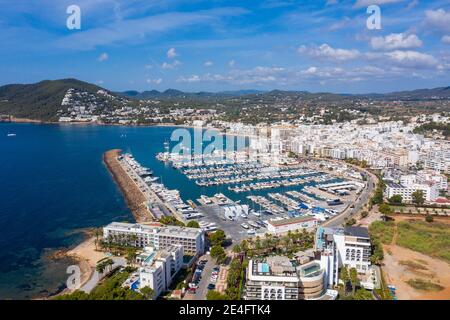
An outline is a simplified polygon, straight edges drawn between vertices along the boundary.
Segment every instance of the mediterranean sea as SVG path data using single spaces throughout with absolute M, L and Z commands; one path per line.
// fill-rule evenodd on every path
M 59 250 L 74 247 L 86 238 L 86 229 L 101 227 L 113 221 L 125 221 L 132 222 L 133 218 L 125 203 L 123 196 L 102 161 L 102 154 L 111 149 L 120 149 L 133 154 L 136 160 L 146 167 L 150 168 L 163 184 L 170 189 L 178 189 L 183 200 L 196 200 L 203 194 L 211 196 L 220 191 L 233 200 L 250 204 L 246 198 L 248 193 L 237 194 L 227 190 L 227 185 L 211 187 L 199 187 L 179 171 L 155 158 L 157 153 L 164 151 L 164 143 L 168 141 L 175 127 L 143 127 L 121 126 L 0 123 L 0 299 L 27 299 L 50 296 L 64 289 L 67 277 L 66 268 L 74 262 L 66 259 L 53 259 L 51 255 Z M 250 193 L 256 195 L 302 188 L 298 186 Z M 192 134 L 195 129 L 186 129 Z

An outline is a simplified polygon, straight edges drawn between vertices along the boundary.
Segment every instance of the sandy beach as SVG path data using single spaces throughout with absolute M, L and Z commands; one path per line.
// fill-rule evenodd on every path
M 98 261 L 106 257 L 105 252 L 97 251 L 95 243 L 96 237 L 91 237 L 86 240 L 74 248 L 68 251 L 67 254 L 68 256 L 72 257 L 78 261 L 82 276 L 81 281 L 82 285 L 89 280 L 95 268 Z

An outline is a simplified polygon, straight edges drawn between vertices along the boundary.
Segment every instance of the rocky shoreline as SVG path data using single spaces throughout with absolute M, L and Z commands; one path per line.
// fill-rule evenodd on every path
M 104 153 L 103 160 L 110 173 L 122 192 L 129 208 L 137 223 L 153 221 L 152 216 L 146 204 L 146 199 L 144 195 L 135 183 L 124 170 L 117 159 L 120 156 L 121 150 L 117 149 L 113 149 Z

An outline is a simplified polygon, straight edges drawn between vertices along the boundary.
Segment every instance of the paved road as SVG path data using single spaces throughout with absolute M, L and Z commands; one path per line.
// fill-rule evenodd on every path
M 194 300 L 204 300 L 206 299 L 206 295 L 208 291 L 207 287 L 210 282 L 210 278 L 211 276 L 212 270 L 216 265 L 212 258 L 211 259 L 210 255 L 205 255 L 198 259 L 201 260 L 205 259 L 208 260 L 202 273 L 202 277 L 198 287 L 195 295 Z
M 80 289 L 82 291 L 89 293 L 95 288 L 100 281 L 105 275 L 106 274 L 101 274 L 96 270 L 95 270 L 91 277 Z M 112 269 L 113 270 L 119 267 L 123 267 L 126 266 L 126 260 L 125 258 L 117 257 L 113 257 L 111 258 L 114 262 Z
M 367 204 L 370 198 L 372 193 L 376 186 L 376 178 L 373 174 L 367 173 L 365 170 L 363 173 L 367 177 L 366 186 L 361 193 L 354 204 L 354 208 L 350 208 L 350 206 L 342 213 L 335 217 L 329 220 L 322 224 L 322 226 L 327 227 L 337 227 L 342 225 L 345 223 L 345 219 L 352 216 L 358 212 L 363 208 L 365 204 Z

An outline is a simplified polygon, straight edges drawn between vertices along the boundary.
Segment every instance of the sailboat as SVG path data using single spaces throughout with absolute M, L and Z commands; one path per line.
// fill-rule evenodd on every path
M 8 132 L 7 137 L 14 137 L 17 135 L 14 133 L 9 133 Z

